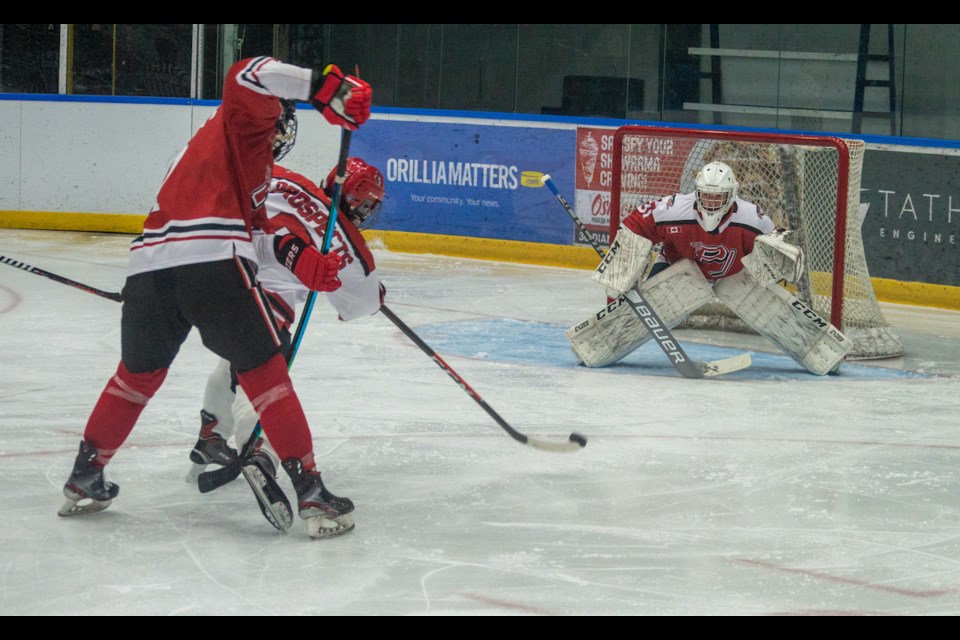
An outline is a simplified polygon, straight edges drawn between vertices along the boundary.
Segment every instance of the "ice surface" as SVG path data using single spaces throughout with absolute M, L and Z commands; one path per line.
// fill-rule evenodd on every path
M 750 350 L 755 366 L 727 377 L 683 379 L 651 342 L 615 367 L 596 371 L 577 366 L 561 332 L 596 310 L 604 297 L 584 271 L 388 252 L 375 248 L 390 308 L 439 354 L 512 428 L 538 438 L 562 441 L 573 431 L 587 435 L 588 446 L 574 453 L 544 452 L 518 443 L 421 350 L 382 315 L 341 323 L 324 300 L 318 300 L 291 373 L 309 418 L 320 467 L 330 490 L 355 500 L 357 530 L 338 539 L 311 541 L 300 521 L 284 536 L 264 521 L 243 479 L 206 495 L 184 482 L 206 377 L 216 361 L 193 333 L 128 441 L 106 469 L 122 492 L 105 512 L 67 519 L 56 515 L 85 421 L 119 358 L 120 304 L 7 265 L 0 265 L 0 329 L 4 340 L 0 378 L 0 615 L 381 615 L 445 616 L 694 615 L 960 615 L 960 312 L 882 305 L 908 352 L 900 359 L 844 364 L 840 376 L 812 377 L 757 336 L 677 331 L 691 357 L 708 360 Z M 110 292 L 122 288 L 129 235 L 0 229 L 0 254 Z

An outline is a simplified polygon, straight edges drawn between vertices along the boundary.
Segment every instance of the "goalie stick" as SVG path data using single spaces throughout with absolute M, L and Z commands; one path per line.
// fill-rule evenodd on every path
M 586 446 L 587 441 L 585 437 L 575 432 L 570 434 L 566 442 L 552 442 L 531 437 L 516 430 L 485 402 L 479 394 L 461 377 L 427 344 L 409 327 L 385 305 L 381 305 L 380 312 L 390 320 L 443 370 L 511 436 L 520 443 L 542 450 L 556 452 L 564 452 L 577 451 Z
M 659 316 L 644 298 L 637 283 L 625 296 L 627 302 L 639 319 L 647 328 L 661 349 L 680 373 L 689 378 L 701 378 L 719 375 L 743 369 L 751 365 L 752 359 L 748 353 L 714 361 L 700 362 L 691 360 Z M 569 204 L 560 193 L 547 173 L 542 176 L 542 183 L 547 186 L 577 226 L 584 238 L 588 240 L 602 260 L 605 256 L 600 247 L 584 227 Z
M 235 460 L 229 464 L 214 470 L 201 473 L 198 478 L 198 487 L 201 493 L 207 493 L 233 481 L 241 474 L 244 463 L 251 455 L 262 436 L 262 426 L 259 421 Z M 331 205 L 321 249 L 322 254 L 328 254 L 334 233 L 340 196 L 345 177 L 352 131 L 344 129 L 342 135 Z M 291 351 L 288 363 L 288 370 L 291 368 L 303 337 L 307 323 L 312 313 L 317 292 L 310 290 L 291 344 Z M 274 514 L 276 519 L 271 519 L 264 510 L 264 515 L 273 525 L 276 520 L 282 521 L 283 514 Z M 251 481 L 251 485 L 263 510 L 265 504 L 261 501 L 259 491 Z

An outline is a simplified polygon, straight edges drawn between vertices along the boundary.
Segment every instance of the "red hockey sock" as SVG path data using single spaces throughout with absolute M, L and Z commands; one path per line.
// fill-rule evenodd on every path
M 128 437 L 144 408 L 165 379 L 168 369 L 160 369 L 145 373 L 130 373 L 121 361 L 116 372 L 106 385 L 88 420 L 84 434 L 84 440 L 96 447 L 98 455 L 94 464 L 105 465 Z
M 313 459 L 312 437 L 300 401 L 294 389 L 287 370 L 287 364 L 281 355 L 277 354 L 261 366 L 245 372 L 238 372 L 238 379 L 260 418 L 261 424 L 271 444 L 282 461 L 292 456 L 305 461 Z

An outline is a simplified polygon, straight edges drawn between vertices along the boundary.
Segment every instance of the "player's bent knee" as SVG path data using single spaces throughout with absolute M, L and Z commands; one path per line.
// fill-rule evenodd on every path
M 262 415 L 263 411 L 272 404 L 291 394 L 293 390 L 285 360 L 281 354 L 277 353 L 266 362 L 255 368 L 247 371 L 237 373 L 238 381 L 258 414 Z
M 128 400 L 145 405 L 161 386 L 168 372 L 168 368 L 162 368 L 147 372 L 131 373 L 121 361 L 111 382 L 116 388 L 115 394 L 123 394 Z

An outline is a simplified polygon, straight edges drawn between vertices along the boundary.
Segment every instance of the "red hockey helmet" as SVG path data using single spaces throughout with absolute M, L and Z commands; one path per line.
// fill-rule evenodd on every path
M 371 226 L 380 212 L 384 195 L 384 180 L 381 173 L 375 166 L 367 164 L 364 160 L 354 157 L 349 157 L 346 163 L 345 179 L 341 189 L 340 210 L 360 229 L 365 229 Z M 331 198 L 336 176 L 336 166 L 326 178 L 324 185 L 324 192 Z

